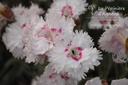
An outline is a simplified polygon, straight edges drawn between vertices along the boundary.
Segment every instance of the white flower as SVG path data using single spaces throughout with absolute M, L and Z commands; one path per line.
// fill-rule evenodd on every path
M 13 14 L 14 12 L 15 17 L 19 17 L 24 16 L 27 18 L 35 15 L 43 14 L 44 13 L 43 9 L 39 8 L 38 5 L 32 3 L 30 7 L 31 8 L 26 8 L 20 4 L 18 5 L 20 6 L 14 7 L 12 8 Z
M 10 25 L 8 25 L 10 26 L 6 28 L 6 31 L 3 35 L 3 41 L 6 46 L 7 49 L 9 49 L 9 51 L 13 53 L 14 57 L 19 58 L 24 58 L 25 57 L 22 47 L 23 49 L 23 45 L 22 38 L 23 32 L 21 28 L 20 27 L 16 21 L 15 23 L 14 23 Z
M 118 53 L 118 50 L 121 50 L 123 47 L 122 43 L 118 40 L 117 36 L 118 34 L 118 30 L 120 30 L 116 28 L 112 28 L 110 29 L 106 29 L 104 33 L 102 34 L 100 40 L 99 38 L 99 43 L 102 50 L 104 50 L 108 52 L 114 53 Z
M 28 24 L 27 23 L 30 19 L 29 18 L 27 19 L 23 16 L 19 17 L 17 17 L 17 22 L 15 22 L 9 25 L 10 26 L 6 28 L 6 31 L 3 35 L 3 41 L 6 46 L 7 49 L 11 52 L 12 52 L 12 53 L 14 57 L 19 59 L 20 57 L 21 59 L 25 58 L 26 55 L 24 51 L 23 53 L 24 44 L 25 44 L 23 41 L 23 36 L 25 35 L 24 30 Z
M 69 76 L 70 76 L 79 80 L 81 80 L 81 78 L 85 78 L 85 75 L 87 75 L 83 72 L 88 72 L 89 69 L 94 69 L 94 66 L 98 66 L 100 63 L 101 62 L 97 61 L 101 59 L 99 52 L 96 48 L 93 48 L 93 44 L 91 39 L 85 31 L 84 34 L 81 30 L 81 32 L 76 31 L 76 32 L 72 37 L 71 35 L 69 36 L 64 37 L 62 42 L 55 44 L 54 48 L 49 51 L 47 55 L 50 57 L 48 58 L 50 62 L 55 70 L 55 72 L 59 73 L 64 72 L 64 73 L 67 72 Z
M 92 79 L 87 81 L 85 84 L 86 85 L 108 85 L 106 81 L 104 83 L 103 80 L 102 81 L 99 77 L 96 77 Z M 125 78 L 121 78 L 123 79 L 112 80 L 111 85 L 128 85 L 128 79 Z
M 72 34 L 73 32 L 74 27 L 75 25 L 74 21 L 70 18 L 66 18 L 55 13 L 47 13 L 46 16 L 46 22 L 50 31 L 51 35 L 53 39 L 57 37 L 58 36 L 69 34 Z
M 68 77 L 69 76 L 65 73 L 66 74 L 60 74 L 54 73 L 54 69 L 50 69 L 53 68 L 49 65 L 47 66 L 46 66 L 45 70 L 43 74 L 43 76 L 42 74 L 39 78 L 38 76 L 34 81 L 33 79 L 32 85 L 77 85 L 78 81 L 72 78 Z
M 128 79 L 124 78 L 123 79 L 119 79 L 115 80 L 112 81 L 111 85 L 128 85 Z
M 15 7 L 12 8 L 13 14 L 14 12 L 15 17 L 19 17 L 24 15 L 28 10 L 28 8 L 23 7 L 20 3 L 19 6 Z
M 24 53 L 25 51 L 27 55 L 26 60 L 26 62 L 29 62 L 27 63 L 32 62 L 38 62 L 38 60 L 39 56 L 37 55 L 44 55 L 45 53 L 46 52 L 53 47 L 53 46 L 49 40 L 48 40 L 44 37 L 39 37 L 41 38 L 36 37 L 32 37 L 27 41 L 29 42 L 26 42 L 24 50 Z M 34 60 L 31 60 L 32 59 Z
M 99 77 L 96 77 L 92 79 L 87 81 L 85 84 L 86 85 L 102 85 L 101 81 Z
M 114 25 L 109 27 L 111 28 L 105 30 L 105 31 L 102 35 L 99 41 L 100 47 L 101 49 L 110 53 L 113 53 L 114 56 L 113 57 L 114 61 L 118 63 L 122 63 L 126 62 L 126 58 L 127 50 L 126 48 L 128 47 L 125 47 L 126 43 L 126 39 L 128 38 L 128 29 L 124 27 L 126 27 L 127 26 L 123 23 L 119 25 Z M 115 56 L 116 55 L 118 56 Z
M 54 0 L 53 5 L 52 3 L 50 10 L 49 8 L 49 12 L 53 13 L 53 12 L 57 13 L 62 16 L 70 17 L 74 18 L 78 18 L 79 15 L 85 12 L 83 11 L 86 11 L 86 8 L 85 8 L 88 4 L 87 5 L 86 0 L 78 0 L 80 1 L 76 0 L 71 1 L 69 0 Z
M 100 10 L 96 11 L 92 17 L 91 16 L 91 21 L 89 23 L 89 28 L 92 29 L 96 29 L 107 28 L 110 26 L 108 25 L 113 25 L 118 23 L 121 18 L 121 15 L 119 13 L 113 12 L 106 12 L 106 11 L 102 9 L 103 10 Z
M 45 13 L 43 12 L 45 11 L 41 8 L 39 8 L 39 6 L 37 4 L 31 3 L 31 5 L 28 11 L 29 14 L 33 13 L 33 12 L 37 14 L 37 15 Z
M 46 24 L 44 20 L 40 17 L 37 15 L 30 17 L 26 19 L 25 16 L 17 17 L 17 22 L 16 22 L 12 24 L 7 28 L 6 32 L 3 36 L 3 40 L 7 48 L 8 49 L 13 53 L 14 57 L 23 59 L 25 57 L 26 62 L 30 63 L 31 62 L 37 62 L 44 63 L 42 62 L 45 56 L 44 57 L 45 52 L 46 52 L 52 48 L 53 46 L 50 35 L 49 29 L 48 29 Z
M 25 34 L 24 35 L 23 40 L 25 44 L 24 47 L 24 53 L 25 51 L 27 55 L 26 60 L 26 61 L 31 62 L 36 62 L 37 61 L 39 57 L 37 56 L 42 55 L 46 54 L 44 53 L 46 52 L 52 48 L 53 46 L 52 41 L 49 30 L 46 24 L 43 19 L 38 16 L 33 16 L 29 22 L 26 24 L 29 26 L 26 26 L 26 29 L 24 29 Z M 33 59 L 32 60 L 32 61 L 29 60 Z

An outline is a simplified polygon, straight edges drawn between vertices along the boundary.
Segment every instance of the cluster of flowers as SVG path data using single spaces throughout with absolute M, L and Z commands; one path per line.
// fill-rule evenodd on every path
M 11 24 L 6 28 L 6 32 L 3 35 L 3 41 L 5 44 L 7 49 L 11 52 L 12 52 L 13 56 L 18 59 L 23 59 L 28 63 L 34 62 L 35 63 L 43 63 L 45 58 L 47 57 L 49 62 L 48 66 L 46 66 L 44 73 L 38 78 L 36 82 L 37 82 L 36 85 L 77 85 L 78 81 L 85 78 L 86 74 L 89 70 L 90 69 L 94 70 L 94 66 L 97 66 L 101 63 L 98 61 L 102 59 L 100 51 L 99 51 L 95 48 L 91 38 L 86 32 L 75 30 L 75 32 L 73 31 L 75 27 L 78 25 L 74 22 L 79 19 L 79 15 L 80 15 L 86 11 L 87 4 L 88 5 L 85 0 L 72 0 L 74 1 L 66 0 L 54 0 L 53 5 L 52 3 L 51 7 L 46 14 L 44 19 L 40 16 L 39 15 L 43 13 L 43 9 L 42 11 L 37 5 L 33 4 L 28 8 L 23 7 L 20 5 L 17 7 L 12 8 L 12 10 L 14 14 L 16 22 L 15 22 Z
M 109 13 L 104 10 L 98 10 L 100 11 L 96 11 L 92 17 L 90 22 L 89 25 L 90 29 L 98 29 L 103 28 L 104 32 L 105 31 L 101 36 L 99 40 L 99 45 L 101 49 L 105 51 L 113 54 L 113 60 L 117 63 L 126 63 L 127 59 L 128 49 L 128 26 L 127 21 L 128 23 L 128 17 L 123 17 L 121 14 L 112 12 L 110 13 Z
M 19 59 L 23 59 L 28 63 L 43 63 L 46 57 L 47 57 L 49 63 L 45 68 L 44 72 L 41 76 L 36 78 L 32 83 L 32 85 L 77 85 L 80 80 L 85 78 L 86 74 L 89 70 L 90 69 L 94 70 L 94 66 L 98 66 L 100 64 L 99 60 L 102 60 L 101 53 L 101 52 L 94 47 L 94 42 L 93 44 L 92 39 L 86 32 L 75 30 L 74 32 L 74 28 L 79 24 L 77 23 L 79 20 L 79 16 L 85 12 L 86 10 L 87 5 L 86 0 L 72 0 L 74 1 L 66 0 L 54 0 L 52 4 L 50 9 L 46 13 L 44 18 L 38 15 L 45 13 L 44 12 L 44 11 L 35 4 L 33 4 L 28 8 L 26 8 L 21 5 L 18 6 L 11 9 L 16 21 L 8 26 L 6 29 L 6 31 L 3 35 L 2 39 L 5 44 L 7 49 L 12 53 L 15 58 Z M 116 15 L 104 15 L 108 13 L 107 12 L 103 10 L 99 10 L 101 11 L 96 11 L 89 24 L 89 28 L 95 29 L 104 28 L 105 32 L 102 35 L 99 41 L 100 48 L 105 51 L 112 53 L 113 53 L 113 60 L 118 63 L 125 63 L 126 61 L 126 57 L 128 53 L 128 41 L 127 37 L 128 37 L 127 31 L 128 26 L 126 22 L 128 21 L 127 17 L 123 18 L 122 18 L 120 14 L 115 16 Z M 93 80 L 88 81 L 85 85 L 103 85 L 100 79 L 95 78 L 93 82 Z M 117 85 L 116 83 L 112 84 L 113 85 Z M 100 13 L 100 12 L 104 12 L 105 13 Z M 5 18 L 5 14 L 3 14 L 4 16 Z M 95 83 L 98 82 L 97 84 Z

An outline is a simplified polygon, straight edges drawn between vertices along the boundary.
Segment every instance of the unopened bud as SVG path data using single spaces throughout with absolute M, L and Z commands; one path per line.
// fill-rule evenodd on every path
M 127 57 L 128 55 L 128 37 L 125 42 L 125 50 Z
M 108 85 L 107 81 L 105 80 L 100 81 L 102 82 L 102 85 Z
M 75 22 L 76 26 L 80 26 L 80 20 L 78 19 L 74 19 L 74 24 Z
M 11 19 L 13 17 L 13 13 L 11 9 L 7 6 L 0 4 L 0 16 L 1 14 L 4 18 L 9 19 Z

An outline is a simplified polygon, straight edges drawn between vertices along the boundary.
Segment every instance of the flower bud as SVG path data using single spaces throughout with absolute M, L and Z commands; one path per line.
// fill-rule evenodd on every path
M 0 16 L 1 14 L 4 18 L 9 19 L 11 19 L 13 16 L 13 12 L 12 11 L 8 6 L 4 5 L 3 6 L 0 2 Z

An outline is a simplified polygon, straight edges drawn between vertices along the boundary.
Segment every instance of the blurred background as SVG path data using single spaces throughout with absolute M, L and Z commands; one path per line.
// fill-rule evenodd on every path
M 6 48 L 1 38 L 6 28 L 6 26 L 4 26 L 1 31 L 0 40 L 0 85 L 31 85 L 31 82 L 34 77 L 42 74 L 44 69 L 47 64 L 47 62 L 46 62 L 43 64 L 36 64 L 36 65 L 33 63 L 28 64 L 23 61 L 25 60 L 19 60 L 15 59 L 12 55 Z M 103 60 L 101 61 L 101 65 L 97 67 L 95 67 L 95 70 L 90 70 L 88 74 L 87 72 L 87 77 L 85 80 L 81 80 L 79 83 L 79 85 L 85 85 L 83 84 L 87 81 L 86 80 L 99 76 L 101 79 L 105 79 L 109 84 L 111 81 L 111 80 L 121 78 L 128 77 L 127 71 L 128 69 L 126 65 L 127 64 L 118 64 L 113 62 L 111 55 L 105 52 L 103 52 Z M 10 8 L 18 5 L 21 4 L 26 7 L 29 7 L 31 4 L 31 2 L 36 3 L 43 9 L 44 9 L 45 12 L 42 16 L 44 17 L 45 14 L 50 7 L 50 6 L 53 1 L 54 0 L 0 0 L 1 3 L 6 4 L 10 7 Z M 91 12 L 90 8 L 86 8 L 88 9 L 85 13 L 80 16 L 81 25 L 79 29 L 83 29 L 83 30 L 88 32 L 91 37 L 92 37 L 96 47 L 99 49 L 98 46 L 98 42 L 99 38 L 104 31 L 105 30 L 92 30 L 88 29 L 88 22 L 90 21 L 91 17 Z M 128 12 L 128 0 L 87 0 L 87 3 L 90 5 L 94 4 L 93 5 L 101 7 L 109 6 L 114 7 L 125 7 L 125 10 L 123 11 L 117 11 L 123 14 L 121 15 L 127 16 Z M 95 8 L 94 12 L 96 10 Z

